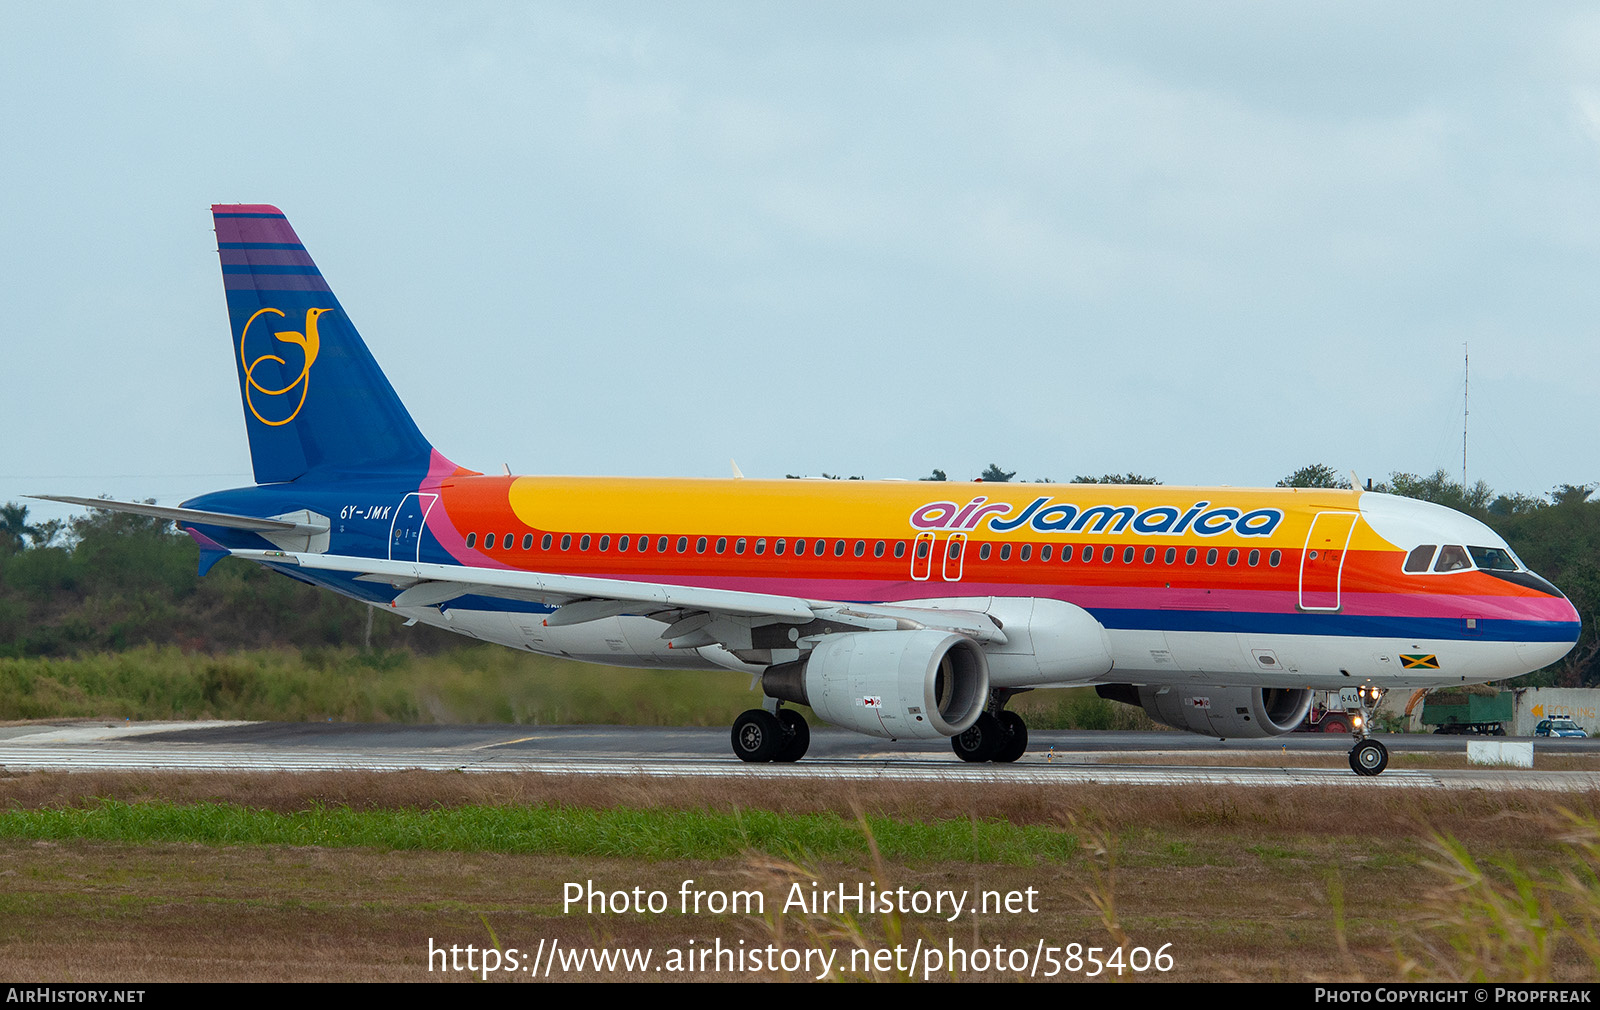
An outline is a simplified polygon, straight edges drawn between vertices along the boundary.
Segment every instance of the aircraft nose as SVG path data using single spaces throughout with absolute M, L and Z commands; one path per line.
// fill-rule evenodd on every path
M 1548 599 L 1541 601 L 1531 598 L 1526 602 L 1531 612 L 1537 608 L 1537 613 L 1530 612 L 1528 616 L 1548 630 L 1545 640 L 1519 643 L 1516 648 L 1519 659 L 1531 670 L 1540 669 L 1558 661 L 1572 649 L 1580 636 L 1582 628 L 1580 615 L 1569 599 L 1563 595 L 1557 601 Z

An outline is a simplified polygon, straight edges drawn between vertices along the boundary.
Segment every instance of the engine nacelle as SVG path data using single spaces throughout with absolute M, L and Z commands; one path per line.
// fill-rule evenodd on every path
M 986 655 L 974 641 L 958 634 L 927 629 L 911 631 L 856 632 L 828 636 L 803 661 L 770 667 L 763 675 L 763 690 L 769 696 L 810 706 L 825 721 L 870 735 L 892 739 L 932 739 L 955 736 L 970 728 L 984 709 L 989 696 L 989 670 Z
M 1101 697 L 1141 706 L 1153 720 L 1174 728 L 1221 738 L 1258 738 L 1278 736 L 1291 732 L 1305 719 L 1312 701 L 1312 691 L 1305 689 L 1226 687 L 1204 687 L 1169 685 L 1138 686 L 1126 684 L 1100 685 L 1096 691 Z

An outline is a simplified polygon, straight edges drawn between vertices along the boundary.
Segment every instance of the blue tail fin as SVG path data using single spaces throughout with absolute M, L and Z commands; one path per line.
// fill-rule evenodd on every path
M 426 471 L 432 451 L 280 210 L 268 205 L 216 205 L 212 207 L 233 338 L 233 347 L 256 482 L 270 483 L 344 475 Z

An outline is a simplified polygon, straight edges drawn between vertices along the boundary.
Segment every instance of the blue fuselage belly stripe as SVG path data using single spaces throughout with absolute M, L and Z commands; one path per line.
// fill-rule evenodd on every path
M 1276 635 L 1303 635 L 1405 639 L 1524 642 L 1571 642 L 1578 636 L 1579 624 L 1572 622 L 1477 619 L 1475 629 L 1469 630 L 1464 619 L 1395 616 L 1300 613 L 1271 613 L 1148 609 L 1089 608 L 1089 612 L 1108 629 Z

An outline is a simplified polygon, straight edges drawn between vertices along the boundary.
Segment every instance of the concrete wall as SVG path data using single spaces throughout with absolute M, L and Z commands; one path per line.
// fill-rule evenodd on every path
M 1531 736 L 1538 722 L 1546 718 L 1570 718 L 1593 736 L 1600 736 L 1600 690 L 1560 688 L 1524 688 L 1515 690 L 1516 698 L 1515 715 L 1512 724 L 1506 727 L 1507 733 L 1513 736 Z

